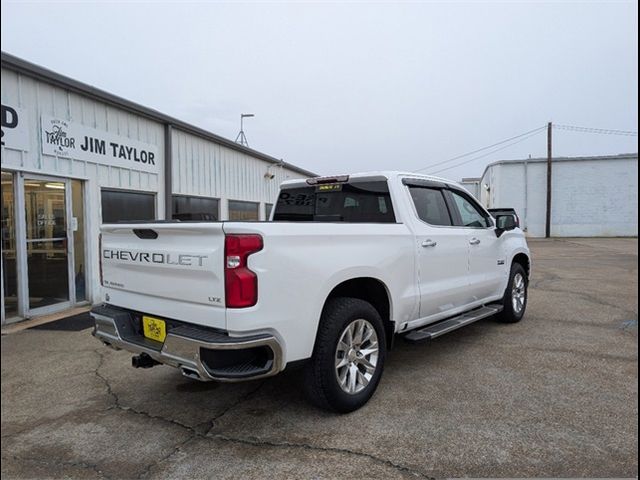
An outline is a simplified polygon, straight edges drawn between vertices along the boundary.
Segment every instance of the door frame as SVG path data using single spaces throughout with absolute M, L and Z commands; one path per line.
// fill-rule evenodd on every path
M 17 303 L 16 305 L 17 311 L 15 315 L 9 317 L 6 315 L 4 297 L 5 291 L 4 274 L 2 280 L 2 326 L 21 321 L 24 317 L 24 311 L 21 303 L 23 296 L 22 287 L 20 281 L 21 277 L 19 259 L 19 255 L 22 248 L 19 243 L 18 233 L 19 229 L 19 213 L 18 199 L 19 195 L 18 178 L 20 178 L 19 172 L 12 170 L 3 168 L 2 171 L 12 175 L 12 183 L 11 187 L 13 198 L 14 231 L 15 247 L 16 275 L 16 289 Z M 2 255 L 4 260 L 4 251 Z
M 23 318 L 46 315 L 67 309 L 76 304 L 75 291 L 75 264 L 73 233 L 71 226 L 71 218 L 73 217 L 72 206 L 71 178 L 44 175 L 21 172 L 17 177 L 17 191 L 20 204 L 16 201 L 17 212 L 19 213 L 16 225 L 16 237 L 17 243 L 20 247 L 17 252 L 18 270 L 23 273 L 19 277 L 19 312 Z M 25 192 L 24 184 L 25 180 L 48 181 L 65 184 L 65 230 L 67 243 L 68 294 L 70 298 L 66 301 L 46 306 L 31 309 L 29 303 L 30 299 L 28 282 L 29 276 L 27 256 L 26 227 L 26 215 Z

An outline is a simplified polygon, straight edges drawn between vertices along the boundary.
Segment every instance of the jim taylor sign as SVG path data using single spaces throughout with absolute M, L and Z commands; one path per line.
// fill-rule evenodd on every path
M 46 154 L 126 168 L 158 172 L 158 150 L 156 146 L 147 144 L 139 141 L 57 118 L 42 116 L 41 123 L 42 153 Z

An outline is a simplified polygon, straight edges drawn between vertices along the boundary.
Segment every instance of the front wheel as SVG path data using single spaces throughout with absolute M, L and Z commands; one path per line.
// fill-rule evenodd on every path
M 305 388 L 308 398 L 315 404 L 322 408 L 343 413 L 351 412 L 361 407 L 371 398 L 377 387 L 382 373 L 386 350 L 385 334 L 382 321 L 379 314 L 371 304 L 359 299 L 345 297 L 332 299 L 325 305 L 320 323 L 313 355 L 305 371 Z
M 523 317 L 526 309 L 528 297 L 528 278 L 525 270 L 521 264 L 514 263 L 511 268 L 509 282 L 503 300 L 503 310 L 498 317 L 500 321 L 507 323 L 515 323 L 520 321 Z

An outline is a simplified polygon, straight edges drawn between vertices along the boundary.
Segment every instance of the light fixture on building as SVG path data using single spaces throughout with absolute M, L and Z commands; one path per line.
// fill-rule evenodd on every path
M 253 117 L 256 115 L 254 114 L 241 114 L 240 116 L 241 120 L 240 131 L 238 135 L 235 140 L 235 142 L 247 147 L 249 146 L 246 136 L 243 129 L 243 122 L 244 118 L 248 118 Z
M 275 177 L 275 173 L 271 171 L 272 168 L 279 167 L 282 169 L 284 166 L 284 160 L 280 158 L 280 161 L 274 164 L 269 165 L 264 175 L 264 178 L 268 180 L 273 180 Z

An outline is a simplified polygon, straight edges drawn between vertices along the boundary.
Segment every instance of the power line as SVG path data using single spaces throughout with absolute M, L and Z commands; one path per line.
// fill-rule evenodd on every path
M 634 136 L 638 136 L 638 132 L 633 131 L 629 131 L 609 129 L 604 129 L 585 127 L 569 125 L 562 125 L 554 124 L 553 127 L 558 129 L 586 133 L 602 134 L 611 135 Z
M 457 164 L 446 167 L 430 173 L 431 175 L 435 174 L 457 167 L 464 165 L 479 159 L 484 158 L 498 152 L 508 148 L 512 146 L 527 140 L 541 133 L 546 127 L 542 127 L 541 129 L 537 129 L 532 133 L 530 132 L 528 136 L 519 139 L 501 147 L 479 156 L 464 161 Z
M 546 130 L 547 126 L 543 126 L 506 139 L 495 143 L 433 164 L 413 171 L 418 172 L 442 165 L 498 146 L 508 144 L 479 156 L 474 157 L 468 160 L 431 172 L 431 174 L 439 173 L 474 161 L 488 156 L 522 142 Z M 637 136 L 639 132 L 609 129 L 603 129 L 570 125 L 563 125 L 553 124 L 553 128 L 570 131 L 574 131 L 582 133 L 587 133 L 630 136 Z
M 493 144 L 451 158 L 416 170 L 413 172 L 418 172 L 445 164 L 449 162 L 457 160 L 465 157 L 500 145 L 511 141 L 528 135 L 533 133 L 537 133 L 547 128 L 545 125 L 527 132 L 514 136 Z

